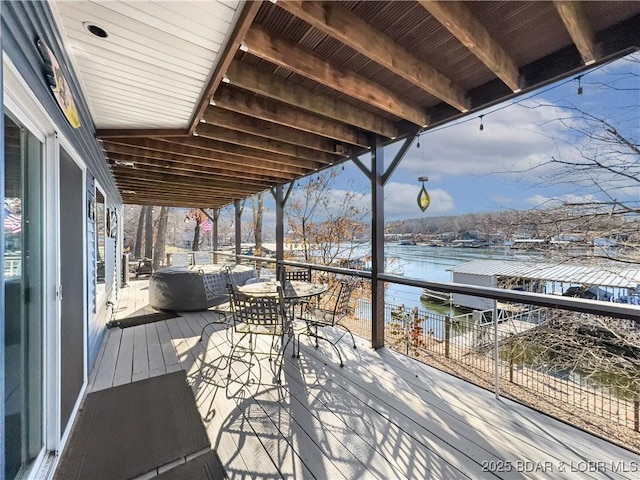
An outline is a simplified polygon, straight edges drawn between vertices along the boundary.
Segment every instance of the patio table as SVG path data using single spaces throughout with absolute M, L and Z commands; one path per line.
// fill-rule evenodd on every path
M 327 290 L 328 286 L 323 284 L 319 284 L 305 281 L 299 281 L 294 280 L 285 282 L 283 292 L 284 299 L 289 301 L 310 298 L 322 294 Z M 248 284 L 238 287 L 239 291 L 246 295 L 256 297 L 275 297 L 278 295 L 277 291 L 278 281 L 268 281 Z

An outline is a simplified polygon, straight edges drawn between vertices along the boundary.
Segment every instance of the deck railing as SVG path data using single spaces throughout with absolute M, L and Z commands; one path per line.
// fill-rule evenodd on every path
M 377 279 L 385 282 L 427 288 L 447 294 L 458 293 L 495 300 L 493 310 L 472 312 L 466 315 L 449 317 L 420 310 L 408 310 L 399 305 L 384 303 L 385 346 L 391 348 L 495 392 L 496 397 L 503 395 L 586 429 L 597 432 L 611 440 L 625 444 L 625 435 L 619 435 L 620 427 L 634 435 L 640 430 L 640 376 L 637 369 L 621 376 L 619 371 L 609 372 L 589 370 L 589 365 L 580 365 L 580 357 L 575 361 L 545 362 L 544 349 L 535 349 L 536 334 L 560 318 L 571 318 L 574 324 L 594 325 L 621 321 L 636 339 L 640 324 L 640 308 L 636 306 L 444 282 L 432 282 L 381 273 Z M 362 293 L 371 290 L 364 287 L 354 305 L 349 327 L 359 335 L 370 339 L 372 330 L 370 298 Z M 285 266 L 310 266 L 319 280 L 334 275 L 356 279 L 366 285 L 371 279 L 371 272 L 284 261 Z M 626 362 L 635 366 L 640 360 L 640 348 L 634 349 L 633 344 L 625 351 L 603 348 L 603 338 L 592 337 L 596 353 L 608 355 L 609 365 Z M 275 259 L 232 254 L 239 261 L 274 269 Z M 554 338 L 554 349 L 545 352 L 552 356 L 561 354 L 562 338 Z
M 417 309 L 407 309 L 403 306 L 385 303 L 385 342 L 388 347 L 487 388 L 495 389 L 496 357 L 499 380 L 500 393 L 539 409 L 563 417 L 562 411 L 579 422 L 593 422 L 595 416 L 608 423 L 639 432 L 640 406 L 638 399 L 638 378 L 622 377 L 613 373 L 593 372 L 574 364 L 573 368 L 542 361 L 544 357 L 540 347 L 532 344 L 528 350 L 526 344 L 518 341 L 519 337 L 526 338 L 526 331 L 543 328 L 562 312 L 544 308 L 523 308 L 511 313 L 498 310 L 497 339 L 498 349 L 495 348 L 496 328 L 490 311 L 479 311 L 450 317 Z M 353 317 L 348 325 L 356 331 L 366 331 L 370 323 L 370 301 L 361 298 L 355 306 Z

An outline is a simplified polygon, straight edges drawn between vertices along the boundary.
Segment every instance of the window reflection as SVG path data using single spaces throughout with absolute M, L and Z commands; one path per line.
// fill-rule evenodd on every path
M 98 299 L 105 291 L 105 257 L 106 235 L 106 206 L 104 194 L 98 189 L 96 189 L 96 210 L 95 221 L 96 243 L 96 276 Z
M 4 359 L 5 363 L 4 390 L 5 453 L 4 472 L 0 472 L 0 476 L 10 480 L 22 477 L 42 448 L 42 405 L 43 380 L 42 357 L 43 346 L 42 305 L 42 145 L 34 135 L 6 114 L 4 120 L 5 152 L 5 195 L 3 199 L 4 217 L 3 227 L 5 244 L 4 267 L 5 318 Z

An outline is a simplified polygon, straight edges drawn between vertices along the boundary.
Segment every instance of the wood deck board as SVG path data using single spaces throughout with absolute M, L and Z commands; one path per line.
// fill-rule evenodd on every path
M 531 409 L 504 398 L 497 402 L 493 393 L 478 388 L 476 395 L 460 398 L 460 392 L 464 390 L 469 383 L 448 375 L 446 385 L 442 382 L 432 383 L 431 405 L 454 405 L 459 414 L 458 418 L 463 417 L 469 419 L 472 425 L 475 419 L 498 427 L 506 426 L 505 434 L 515 434 L 516 437 L 526 439 L 537 448 L 552 452 L 557 451 L 558 447 L 564 449 L 568 445 L 574 445 L 581 440 L 580 456 L 566 458 L 566 451 L 561 459 L 577 462 L 592 455 L 597 456 L 602 454 L 603 449 L 610 447 L 610 443 L 581 431 L 572 426 L 556 420 L 546 415 L 534 413 Z M 416 364 L 412 360 L 384 348 L 379 353 L 384 365 L 405 368 L 404 372 L 395 367 L 394 372 L 399 373 L 412 385 L 412 389 L 419 392 L 425 389 L 424 384 L 419 384 L 416 378 L 428 376 L 430 367 L 419 363 L 417 368 L 412 368 L 409 362 Z M 634 455 L 618 448 L 611 451 L 609 460 L 618 461 L 627 461 Z M 492 406 L 490 410 L 482 409 L 488 404 Z M 616 472 L 608 472 L 615 476 Z M 482 430 L 482 424 L 478 426 Z
M 366 369 L 371 370 L 376 379 L 382 380 L 381 385 L 389 385 L 392 377 L 399 377 L 408 384 L 399 386 L 403 391 L 420 400 L 406 410 L 410 412 L 418 411 L 422 423 L 440 418 L 444 423 L 431 425 L 429 429 L 446 438 L 449 430 L 455 433 L 454 439 L 459 442 L 465 439 L 482 446 L 486 453 L 475 456 L 476 461 L 491 460 L 494 447 L 499 447 L 500 460 L 514 462 L 534 458 L 538 461 L 558 465 L 563 462 L 576 464 L 592 460 L 592 456 L 583 449 L 578 450 L 568 447 L 574 445 L 581 438 L 586 438 L 590 444 L 599 443 L 599 439 L 578 430 L 566 424 L 562 424 L 544 415 L 539 419 L 530 409 L 504 399 L 497 402 L 491 393 L 471 386 L 462 381 L 454 388 L 450 387 L 451 378 L 444 377 L 447 387 L 434 388 L 432 391 L 447 390 L 448 394 L 445 401 L 416 380 L 416 373 L 422 370 L 422 378 L 429 378 L 429 367 L 413 369 L 410 374 L 403 374 L 396 369 L 385 372 L 379 365 L 384 365 L 388 370 L 393 364 L 393 359 L 400 359 L 402 355 L 383 349 L 376 353 L 386 356 L 386 360 L 378 364 L 374 355 L 367 364 Z M 536 423 L 528 428 L 521 427 L 519 418 L 536 418 Z M 355 374 L 346 384 L 361 382 L 362 374 Z M 602 449 L 591 449 L 591 454 L 602 456 Z M 612 478 L 627 478 L 616 473 L 608 470 Z M 589 478 L 589 472 L 582 472 L 583 478 Z M 476 449 L 464 450 L 468 454 L 473 454 Z M 348 356 L 347 348 L 342 348 L 343 352 Z M 549 428 L 540 428 L 540 422 Z M 437 387 L 441 382 L 433 382 Z M 498 410 L 503 415 L 495 415 Z M 419 407 L 424 401 L 424 408 Z M 625 455 L 627 461 L 631 457 Z M 608 455 L 607 462 L 611 466 Z M 561 431 L 566 431 L 566 437 Z
M 119 328 L 108 330 L 104 338 L 105 348 L 102 357 L 99 363 L 96 362 L 97 373 L 95 379 L 92 389 L 94 391 L 104 389 L 113 386 L 113 382 L 119 351 L 122 332 Z
M 249 379 L 258 379 L 240 362 L 234 362 L 231 369 L 231 380 L 227 388 L 239 393 L 230 397 L 236 404 L 235 414 L 239 423 L 249 427 L 243 429 L 242 434 L 249 432 L 259 438 L 259 447 L 256 443 L 250 451 L 243 454 L 245 463 L 254 471 L 258 472 L 258 479 L 262 475 L 269 477 L 274 475 L 286 478 L 345 478 L 334 468 L 325 469 L 325 458 L 319 459 L 323 465 L 311 461 L 313 457 L 301 457 L 298 451 L 292 448 L 291 442 L 294 435 L 287 426 L 291 424 L 290 415 L 275 402 L 270 390 L 276 388 L 279 392 L 282 388 L 271 382 L 271 373 L 268 365 L 261 366 L 260 373 L 264 370 L 267 379 L 250 382 Z M 216 358 L 222 355 L 229 355 L 229 350 L 226 340 L 222 343 L 215 342 L 215 337 L 225 335 L 219 331 L 208 343 L 206 360 L 211 354 Z M 265 465 L 274 467 L 272 471 L 263 471 Z M 219 373 L 223 377 L 227 369 L 223 369 Z M 241 382 L 246 378 L 247 383 Z
M 132 380 L 135 381 L 141 380 L 149 378 L 149 366 L 148 343 L 146 333 L 146 325 L 140 325 L 142 326 L 133 327 L 134 333 L 133 353 L 132 372 Z
M 219 318 L 214 312 L 184 312 L 181 317 L 125 329 L 112 329 L 107 332 L 91 374 L 88 392 L 180 369 L 186 370 L 207 432 L 230 478 L 381 478 L 570 478 L 577 473 L 557 471 L 561 462 L 572 465 L 587 461 L 604 463 L 607 472 L 580 472 L 581 478 L 634 478 L 637 472 L 615 472 L 610 469 L 613 462 L 638 462 L 634 454 L 509 400 L 496 400 L 493 394 L 387 349 L 371 350 L 367 341 L 358 338 L 356 351 L 345 341 L 338 344 L 346 365 L 340 369 L 335 352 L 323 344 L 316 350 L 308 338 L 303 337 L 300 360 L 291 358 L 292 346 L 286 351 L 281 385 L 274 384 L 266 358 L 250 368 L 240 360 L 233 361 L 230 381 L 227 377 L 230 348 L 227 325 L 215 324 L 208 327 L 201 343 L 198 338 L 204 325 Z M 137 281 L 135 288 L 125 289 L 126 309 L 118 308 L 118 317 L 147 311 L 145 281 Z M 483 472 L 483 463 L 493 460 L 509 462 L 530 461 L 554 470 L 495 472 Z

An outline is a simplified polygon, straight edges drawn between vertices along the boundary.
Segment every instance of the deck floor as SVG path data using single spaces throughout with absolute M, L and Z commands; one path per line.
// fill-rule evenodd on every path
M 366 341 L 358 338 L 355 351 L 344 338 L 339 345 L 346 364 L 340 369 L 335 354 L 325 345 L 316 350 L 310 339 L 303 337 L 301 358 L 295 359 L 287 351 L 281 386 L 274 383 L 266 358 L 249 367 L 244 361 L 233 361 L 230 380 L 226 377 L 230 347 L 226 330 L 220 324 L 209 328 L 204 342 L 198 341 L 202 326 L 217 316 L 211 312 L 191 312 L 176 318 L 125 329 L 109 329 L 89 380 L 88 392 L 185 369 L 212 445 L 216 449 L 230 479 L 370 479 L 549 478 L 637 478 L 640 462 L 635 454 L 506 399 L 496 400 L 493 394 L 387 349 L 373 350 Z M 134 281 L 122 291 L 116 318 L 149 312 L 146 281 Z

